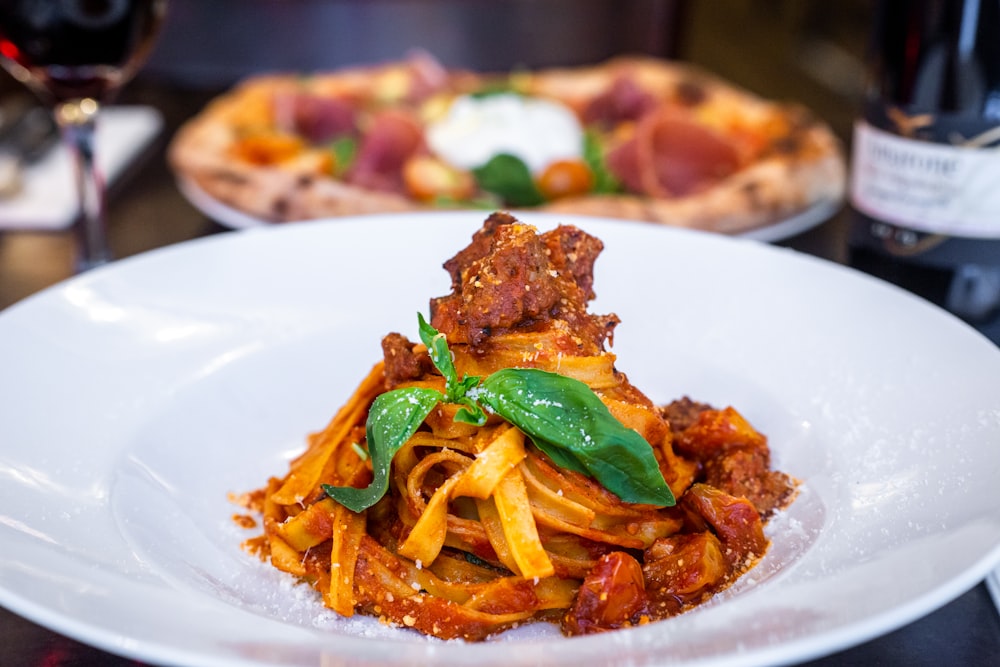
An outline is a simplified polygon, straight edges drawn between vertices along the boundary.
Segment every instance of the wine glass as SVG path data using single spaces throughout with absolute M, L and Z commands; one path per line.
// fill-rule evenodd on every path
M 123 84 L 131 77 L 148 55 L 166 11 L 166 0 L 0 0 L 0 62 L 17 79 L 33 90 L 52 111 L 64 142 L 73 157 L 81 215 L 73 226 L 78 236 L 76 270 L 83 271 L 110 261 L 111 255 L 107 241 L 104 180 L 95 160 L 95 133 L 100 107 L 112 100 Z

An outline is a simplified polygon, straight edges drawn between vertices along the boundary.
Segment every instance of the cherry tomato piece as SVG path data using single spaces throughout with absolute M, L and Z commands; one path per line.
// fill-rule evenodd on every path
M 594 186 L 594 176 L 591 170 L 584 162 L 577 160 L 559 160 L 548 165 L 537 178 L 537 186 L 544 197 L 549 200 L 588 193 Z
M 428 202 L 439 199 L 462 200 L 471 197 L 474 192 L 475 184 L 470 174 L 455 168 L 433 157 L 420 155 L 411 158 L 403 165 L 403 179 L 408 193 L 418 200 Z

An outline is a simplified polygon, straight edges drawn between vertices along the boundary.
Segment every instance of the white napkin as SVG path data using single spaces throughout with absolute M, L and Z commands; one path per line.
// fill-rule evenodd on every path
M 22 190 L 16 195 L 0 201 L 0 230 L 50 231 L 68 228 L 76 217 L 78 206 L 71 158 L 65 146 L 57 144 L 42 158 L 24 169 Z M 95 148 L 98 166 L 102 170 L 106 183 L 110 185 L 124 170 L 127 165 L 139 156 L 162 129 L 163 121 L 161 114 L 151 107 L 137 106 L 111 106 L 100 110 Z

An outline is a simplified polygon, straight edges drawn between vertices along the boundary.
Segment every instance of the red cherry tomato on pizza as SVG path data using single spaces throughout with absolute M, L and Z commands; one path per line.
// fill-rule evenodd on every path
M 594 186 L 594 176 L 591 170 L 584 162 L 577 160 L 559 160 L 548 165 L 537 178 L 537 186 L 541 193 L 547 200 L 551 200 L 569 196 L 587 194 Z

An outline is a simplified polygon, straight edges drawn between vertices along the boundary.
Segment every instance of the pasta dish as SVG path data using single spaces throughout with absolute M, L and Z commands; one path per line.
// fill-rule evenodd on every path
M 382 339 L 383 356 L 326 427 L 308 437 L 307 447 L 282 475 L 236 500 L 262 519 L 263 534 L 246 541 L 246 548 L 314 588 L 326 606 L 347 617 L 359 613 L 442 639 L 482 640 L 510 628 L 540 620 L 555 623 L 566 636 L 583 635 L 639 625 L 681 613 L 715 595 L 756 564 L 768 547 L 762 524 L 795 496 L 795 480 L 771 467 L 768 440 L 732 407 L 717 408 L 684 397 L 658 406 L 629 382 L 610 352 L 617 316 L 589 314 L 586 304 L 594 298 L 593 266 L 604 245 L 580 229 L 565 225 L 543 233 L 505 213 L 493 213 L 465 248 L 443 265 L 452 278 L 452 293 L 431 300 L 429 321 L 418 315 L 419 343 L 395 332 Z

